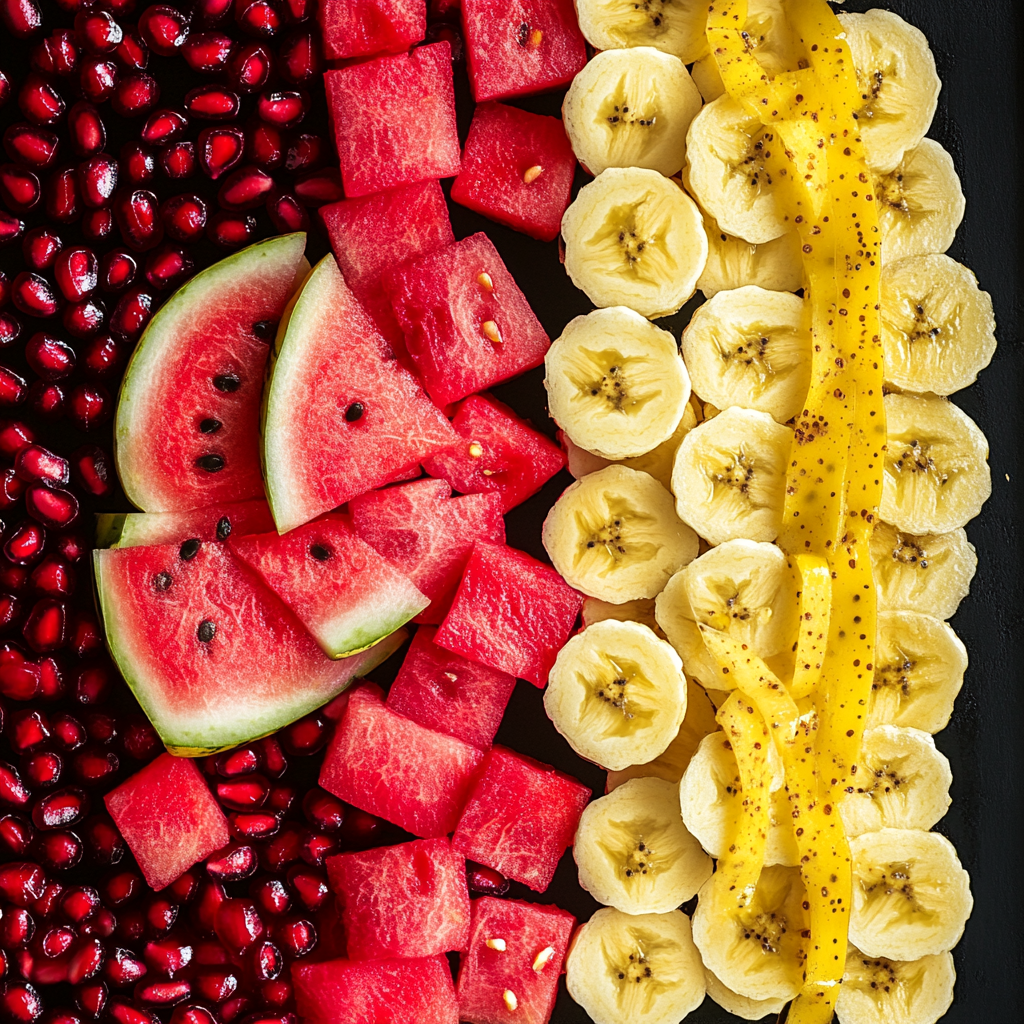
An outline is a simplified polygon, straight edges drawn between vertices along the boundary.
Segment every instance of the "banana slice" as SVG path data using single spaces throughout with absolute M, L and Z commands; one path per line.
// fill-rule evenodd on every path
M 773 541 L 780 530 L 786 481 L 785 476 L 792 436 L 792 430 L 778 424 L 767 413 L 733 407 L 725 410 L 690 431 L 680 445 L 673 468 L 672 485 L 679 517 L 713 545 L 741 537 L 756 541 Z
M 678 909 L 662 914 L 629 915 L 606 907 L 598 911 L 576 932 L 566 961 L 566 983 L 570 996 L 581 1006 L 595 1024 L 677 1024 L 703 1001 L 705 994 L 704 970 L 692 936 L 690 920 Z
M 720 409 L 737 406 L 766 412 L 783 425 L 801 411 L 808 392 L 811 370 L 811 342 L 809 318 L 805 300 L 787 291 L 768 291 L 755 285 L 721 292 L 697 309 L 681 337 L 682 352 L 696 393 Z
M 857 115 L 868 166 L 877 172 L 887 172 L 896 167 L 905 152 L 915 148 L 925 136 L 935 114 L 941 84 L 927 39 L 923 33 L 892 12 L 875 9 L 862 14 L 839 14 L 854 61 L 863 104 Z
M 850 843 L 853 871 L 853 902 L 849 930 L 850 942 L 869 956 L 911 961 L 948 951 L 958 943 L 973 906 L 968 874 L 962 867 L 952 844 L 941 834 L 919 830 L 887 828 L 853 838 Z
M 687 177 L 691 191 L 702 208 L 712 215 L 721 229 L 729 234 L 756 244 L 766 243 L 785 234 L 787 229 L 774 193 L 768 181 L 760 151 L 764 129 L 760 121 L 735 100 L 724 95 L 704 106 L 691 123 L 687 138 Z
M 610 460 L 642 456 L 671 438 L 679 427 L 690 397 L 690 379 L 674 336 L 624 306 L 614 306 L 574 318 L 549 348 L 545 358 L 545 381 L 551 415 L 574 444 Z
M 944 534 L 914 535 L 902 532 L 887 523 L 879 521 L 874 528 L 870 543 L 870 551 L 880 610 L 923 612 L 944 620 L 951 618 L 968 592 L 977 567 L 977 556 L 963 528 Z
M 596 55 L 573 80 L 563 102 L 563 123 L 574 152 L 584 169 L 595 176 L 610 167 L 646 167 L 669 177 L 678 173 L 684 164 L 687 128 L 701 106 L 701 96 L 680 58 L 646 45 L 624 49 L 608 49 Z
M 951 156 L 936 142 L 926 138 L 914 149 L 906 153 L 894 170 L 879 177 L 875 183 L 875 193 L 882 243 L 882 265 L 912 256 L 945 252 L 952 243 L 965 211 L 965 201 Z
M 836 1005 L 836 1012 L 840 1024 L 936 1024 L 952 1004 L 956 976 L 952 955 L 946 952 L 910 961 L 894 961 L 879 957 L 869 957 L 853 947 L 849 947 L 842 987 Z
M 693 919 L 693 937 L 706 968 L 711 971 L 731 990 L 750 999 L 787 1001 L 795 996 L 802 982 L 805 940 L 801 935 L 807 930 L 807 913 L 804 908 L 805 891 L 798 868 L 771 866 L 762 871 L 753 898 L 745 908 L 737 909 L 735 900 L 716 892 L 714 875 L 701 889 Z
M 704 221 L 709 247 L 707 262 L 696 287 L 709 299 L 721 291 L 752 285 L 775 291 L 797 291 L 803 284 L 800 242 L 796 232 L 790 231 L 766 243 L 754 244 L 728 234 L 720 228 L 711 216 L 705 213 Z
M 604 50 L 626 47 L 650 46 L 676 56 L 686 65 L 708 52 L 705 30 L 708 4 L 702 0 L 576 0 L 576 8 L 580 29 L 586 39 L 595 49 Z
M 613 771 L 648 761 L 662 754 L 680 729 L 686 710 L 687 692 L 682 663 L 672 646 L 639 623 L 608 620 L 590 626 L 569 640 L 556 657 L 544 695 L 544 708 L 558 731 L 579 755 Z
M 901 530 L 916 534 L 946 533 L 964 526 L 980 512 L 991 491 L 987 440 L 975 423 L 953 403 L 941 398 L 891 394 L 884 398 L 888 434 L 880 512 L 883 519 Z
M 576 834 L 573 851 L 578 868 L 580 885 L 603 904 L 632 915 L 669 913 L 694 896 L 713 871 L 711 860 L 681 821 L 676 785 L 659 778 L 639 778 L 629 781 L 610 794 L 591 802 L 583 813 Z
M 615 464 L 582 478 L 565 490 L 546 517 L 542 531 L 543 544 L 556 569 L 568 583 L 586 595 L 613 603 L 656 597 L 673 573 L 694 559 L 699 545 L 696 533 L 676 517 L 671 494 L 650 475 Z
M 934 734 L 945 728 L 952 712 L 954 701 L 961 688 L 968 661 L 966 648 L 951 628 L 935 617 L 917 612 L 881 612 L 878 617 L 877 644 L 873 683 L 866 719 L 867 728 L 888 724 L 918 729 Z
M 947 758 L 937 749 L 930 734 L 918 729 L 884 725 L 865 731 L 852 792 L 845 796 L 839 807 L 846 833 L 850 837 L 885 828 L 930 829 L 945 815 L 951 802 L 948 791 L 953 779 Z
M 680 780 L 679 799 L 683 823 L 712 857 L 719 857 L 728 843 L 730 823 L 734 818 L 734 804 L 738 799 L 739 775 L 736 759 L 725 733 L 720 730 L 703 738 Z M 769 816 L 770 826 L 766 842 L 765 865 L 796 866 L 799 856 L 792 829 L 781 761 L 772 746 L 768 754 L 773 773 L 771 783 L 772 799 Z
M 757 1000 L 742 996 L 734 992 L 726 986 L 709 970 L 705 967 L 705 983 L 708 996 L 729 1013 L 746 1020 L 758 1021 L 767 1016 L 780 1014 L 786 1003 L 786 999 L 777 999 Z
M 565 246 L 565 269 L 574 283 L 599 307 L 624 305 L 651 319 L 675 314 L 692 295 L 707 259 L 708 245 L 700 213 L 695 203 L 676 182 L 649 169 L 611 167 L 582 188 L 563 216 L 561 228 Z

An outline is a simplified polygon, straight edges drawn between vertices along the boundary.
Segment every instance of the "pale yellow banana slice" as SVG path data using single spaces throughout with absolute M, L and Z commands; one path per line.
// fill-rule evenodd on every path
M 850 844 L 853 869 L 853 903 L 849 929 L 850 941 L 868 956 L 910 961 L 947 951 L 957 945 L 973 906 L 968 874 L 962 867 L 952 844 L 941 834 L 919 830 L 886 828 L 854 838 Z
M 707 259 L 708 245 L 701 215 L 693 200 L 672 180 L 649 169 L 611 167 L 582 188 L 563 216 L 561 228 L 565 246 L 565 268 L 574 284 L 599 307 L 624 305 L 651 319 L 676 313 L 693 294 Z
M 689 64 L 708 51 L 705 29 L 707 17 L 706 0 L 575 0 L 581 33 L 595 49 L 604 50 L 625 47 L 650 46 L 675 55 L 685 64 Z
M 575 77 L 565 97 L 562 110 L 565 129 L 577 158 L 586 171 L 596 176 L 609 167 L 643 167 L 670 176 L 677 174 L 684 164 L 687 128 L 701 106 L 701 97 L 681 59 L 649 46 L 606 50 L 596 55 Z
M 987 439 L 975 423 L 955 405 L 944 398 L 891 394 L 884 399 L 888 435 L 880 512 L 883 519 L 901 530 L 917 534 L 949 532 L 964 526 L 978 514 L 992 491 Z
M 705 982 L 708 996 L 729 1013 L 746 1020 L 759 1021 L 766 1016 L 779 1014 L 785 1006 L 787 999 L 778 999 L 756 1000 L 737 994 L 726 986 L 709 970 L 705 967 Z
M 595 1024 L 677 1024 L 703 1001 L 705 994 L 704 970 L 693 940 L 690 921 L 679 909 L 662 914 L 629 915 L 606 907 L 598 911 L 576 932 L 566 961 L 566 983 L 570 995 L 586 1012 Z
M 690 431 L 681 443 L 675 459 L 672 482 L 678 516 L 712 544 L 742 537 L 757 541 L 773 541 L 779 531 L 784 503 L 785 475 L 792 435 L 792 430 L 777 423 L 766 413 L 734 407 L 723 411 Z
M 913 961 L 895 961 L 880 957 L 868 957 L 854 947 L 849 947 L 843 981 L 836 1007 L 839 1024 L 936 1024 L 952 1004 L 956 976 L 952 955 L 947 952 L 924 957 Z
M 775 291 L 797 291 L 803 284 L 800 242 L 796 232 L 790 231 L 768 242 L 757 245 L 728 234 L 720 228 L 711 216 L 705 213 L 704 221 L 709 247 L 707 262 L 697 284 L 697 289 L 709 299 L 721 291 L 752 285 Z
M 549 348 L 545 358 L 545 380 L 551 416 L 574 444 L 605 458 L 615 460 L 644 455 L 674 436 L 688 406 L 691 382 L 674 336 L 624 306 L 596 310 L 572 320 Z
M 613 603 L 656 597 L 671 576 L 696 556 L 699 541 L 694 531 L 676 517 L 671 494 L 650 475 L 615 464 L 578 480 L 563 492 L 543 523 L 542 542 L 555 567 L 569 584 L 589 596 Z

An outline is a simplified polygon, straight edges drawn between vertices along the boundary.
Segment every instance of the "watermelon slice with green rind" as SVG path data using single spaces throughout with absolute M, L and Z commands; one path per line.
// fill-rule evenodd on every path
M 225 540 L 229 537 L 269 531 L 273 528 L 273 519 L 265 499 L 251 501 L 214 505 L 199 509 L 182 512 L 152 513 L 104 513 L 97 515 L 96 546 L 121 548 L 182 542 L 191 538 L 208 541 Z

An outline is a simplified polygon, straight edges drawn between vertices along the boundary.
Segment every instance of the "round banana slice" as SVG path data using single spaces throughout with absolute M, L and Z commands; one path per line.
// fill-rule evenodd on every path
M 773 541 L 780 530 L 792 430 L 775 422 L 767 413 L 733 407 L 725 410 L 691 430 L 680 445 L 673 468 L 672 485 L 679 517 L 713 545 L 743 537 L 756 541 Z
M 703 738 L 680 780 L 679 803 L 684 824 L 712 857 L 720 857 L 729 839 L 730 822 L 734 816 L 740 782 L 736 759 L 725 733 L 720 730 Z M 781 762 L 773 747 L 768 758 L 774 774 L 771 783 L 772 799 L 769 816 L 770 826 L 766 842 L 765 865 L 796 866 L 799 856 L 793 833 Z
M 568 583 L 586 595 L 613 603 L 656 597 L 673 574 L 696 557 L 699 542 L 693 530 L 676 517 L 671 494 L 650 475 L 615 464 L 581 478 L 565 490 L 546 517 L 542 530 L 542 542 L 556 569 Z
M 717 892 L 713 876 L 701 889 L 693 919 L 693 937 L 706 968 L 711 971 L 731 990 L 750 999 L 787 1001 L 796 995 L 801 985 L 805 954 L 803 933 L 807 930 L 807 913 L 804 908 L 805 891 L 798 868 L 773 866 L 764 868 L 750 903 L 744 909 L 737 909 L 735 899 Z
M 873 530 L 870 546 L 873 573 L 878 595 L 878 610 L 923 612 L 944 620 L 951 618 L 968 592 L 977 567 L 977 556 L 963 528 L 944 534 L 914 535 L 902 532 L 887 523 L 879 521 Z
M 786 1003 L 786 999 L 777 999 L 757 1000 L 742 996 L 734 992 L 726 986 L 709 970 L 705 967 L 705 980 L 707 995 L 726 1011 L 745 1020 L 758 1021 L 767 1016 L 780 1014 Z
M 957 945 L 973 906 L 968 874 L 962 867 L 952 844 L 941 834 L 920 830 L 887 828 L 851 839 L 850 846 L 853 871 L 853 901 L 849 931 L 850 941 L 869 956 L 910 961 L 947 951 Z
M 952 243 L 965 211 L 965 200 L 951 156 L 936 142 L 926 138 L 914 149 L 906 153 L 894 170 L 878 178 L 875 183 L 875 192 L 882 243 L 882 260 L 884 264 L 916 255 L 945 252 Z
M 713 871 L 711 860 L 681 821 L 676 786 L 661 778 L 637 778 L 625 783 L 615 791 L 590 803 L 581 817 L 572 850 L 578 867 L 580 885 L 602 904 L 632 915 L 669 913 L 694 896 Z
M 684 64 L 675 56 L 649 46 L 624 49 L 608 49 L 596 55 L 574 79 L 566 95 L 562 110 L 565 129 L 577 159 L 588 172 L 596 176 L 609 167 L 645 167 L 667 176 L 678 174 L 684 163 L 687 128 L 701 106 L 701 97 Z
M 844 797 L 840 805 L 841 817 L 848 837 L 886 828 L 930 829 L 945 815 L 951 802 L 948 791 L 953 779 L 947 758 L 937 749 L 930 734 L 921 730 L 884 724 L 865 732 L 852 793 Z
M 703 272 L 698 280 L 697 289 L 710 299 L 718 292 L 753 285 L 776 291 L 797 291 L 803 284 L 800 242 L 796 232 L 790 231 L 768 242 L 756 245 L 728 234 L 720 228 L 710 215 L 705 214 L 704 221 L 709 247 L 708 258 Z
M 913 961 L 895 961 L 880 957 L 869 957 L 849 946 L 842 987 L 836 1004 L 836 1012 L 840 1024 L 934 1024 L 942 1018 L 952 1004 L 956 976 L 952 955 L 948 952 L 923 957 Z
M 755 244 L 766 243 L 784 234 L 787 229 L 774 192 L 769 183 L 761 154 L 764 128 L 760 121 L 736 100 L 724 95 L 704 106 L 691 123 L 687 138 L 687 162 L 689 187 L 702 208 L 708 212 L 725 232 Z
M 888 172 L 897 165 L 905 152 L 916 147 L 924 137 L 934 117 L 941 84 L 927 39 L 922 32 L 890 11 L 875 9 L 862 14 L 839 14 L 853 58 L 863 104 L 857 114 L 868 166 L 877 172 Z
M 991 493 L 991 477 L 988 462 L 988 445 L 984 434 L 962 410 L 944 398 L 891 394 L 884 398 L 887 427 L 887 443 L 880 513 L 884 520 L 909 533 L 946 533 L 964 526 L 978 514 Z M 680 451 L 697 431 L 695 429 L 683 444 Z
M 579 755 L 613 771 L 648 761 L 662 754 L 680 729 L 686 710 L 687 692 L 681 661 L 672 646 L 639 623 L 608 620 L 590 626 L 569 640 L 556 657 L 544 695 L 544 708 L 558 731 Z
M 614 306 L 574 318 L 550 347 L 545 357 L 545 381 L 551 415 L 574 444 L 610 460 L 642 456 L 674 436 L 688 406 L 691 382 L 674 336 L 624 306 Z
M 649 46 L 677 56 L 684 64 L 689 64 L 708 51 L 705 29 L 707 17 L 707 0 L 576 0 L 576 8 L 580 29 L 586 39 L 595 49 L 604 50 L 627 47 Z
M 919 729 L 932 734 L 939 732 L 948 724 L 955 699 L 961 688 L 968 661 L 966 648 L 949 625 L 932 616 L 917 612 L 883 612 L 878 615 L 877 642 L 873 682 L 866 719 L 866 728 L 887 724 Z
M 809 318 L 805 300 L 787 291 L 768 291 L 755 285 L 718 293 L 696 311 L 681 337 L 682 352 L 696 393 L 720 409 L 737 406 L 766 412 L 783 425 L 801 411 L 808 392 L 811 370 L 811 342 Z
M 582 188 L 563 216 L 561 230 L 565 245 L 565 268 L 574 284 L 598 307 L 625 305 L 650 319 L 675 314 L 693 294 L 707 259 L 708 245 L 700 212 L 691 198 L 672 180 L 649 169 L 611 167 Z

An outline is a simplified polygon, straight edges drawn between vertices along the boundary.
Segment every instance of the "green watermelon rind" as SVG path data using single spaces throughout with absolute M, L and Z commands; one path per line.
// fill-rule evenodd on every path
M 101 549 L 118 547 L 124 534 L 129 513 L 101 513 L 96 515 L 95 547 Z

